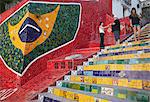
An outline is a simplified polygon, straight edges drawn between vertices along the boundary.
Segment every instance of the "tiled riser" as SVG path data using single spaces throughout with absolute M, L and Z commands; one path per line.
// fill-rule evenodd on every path
M 86 71 L 150 71 L 150 63 L 145 63 L 147 64 L 104 64 L 94 65 L 84 66 L 83 70 Z
M 113 102 L 106 99 L 98 98 L 91 96 L 87 94 L 87 95 L 82 94 L 69 91 L 60 89 L 58 88 L 54 88 L 53 91 L 52 95 L 53 93 L 54 95 L 66 98 L 72 100 L 79 102 Z
M 119 49 L 128 48 L 139 46 L 149 46 L 150 45 L 150 41 L 146 41 L 148 42 L 139 43 L 135 44 L 137 43 L 129 43 L 123 44 L 119 46 L 114 45 L 116 46 L 109 46 L 105 48 L 108 50 L 115 50 Z
M 150 80 L 150 75 L 149 77 L 150 73 L 149 71 L 139 71 L 141 72 L 137 71 L 78 71 L 78 72 L 71 75 L 78 75 L 93 76 L 105 77 L 109 77 L 124 78 L 137 79 Z
M 78 82 L 82 82 L 91 84 L 106 85 L 116 86 L 129 88 L 140 89 L 150 90 L 150 80 L 146 80 L 134 79 L 121 78 L 109 77 L 99 77 L 83 76 L 66 76 L 65 79 L 65 81 Z
M 142 49 L 144 50 L 140 50 L 136 51 L 138 50 L 133 51 L 119 52 L 106 54 L 99 55 L 99 57 L 113 56 L 120 55 L 130 54 L 143 53 L 149 53 L 150 51 L 150 49 Z
M 134 91 L 130 91 L 127 89 L 110 88 L 106 87 L 102 87 L 95 85 L 78 84 L 72 83 L 62 82 L 62 86 L 60 87 L 72 88 L 70 89 L 81 90 L 87 92 L 89 92 L 97 94 L 102 94 L 110 96 L 114 96 L 114 97 L 123 99 L 127 100 L 131 100 L 131 97 L 137 100 L 141 100 L 141 102 L 149 102 L 150 94 L 150 92 L 146 91 L 147 92 Z M 142 99 L 143 96 L 143 101 Z
M 90 61 L 86 63 L 89 65 L 93 65 L 104 64 L 138 64 L 142 63 L 140 64 L 149 63 L 150 62 L 150 58 L 147 58 L 143 59 L 133 59 L 119 60 L 111 60 L 97 61 L 92 61 L 94 62 Z

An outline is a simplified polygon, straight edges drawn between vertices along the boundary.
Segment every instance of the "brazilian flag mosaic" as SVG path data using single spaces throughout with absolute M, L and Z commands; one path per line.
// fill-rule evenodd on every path
M 64 44 L 65 44 L 74 39 L 75 35 L 77 32 L 79 26 L 80 20 L 81 8 L 80 4 L 76 3 L 74 4 L 68 3 L 62 4 L 64 3 L 43 3 L 29 2 L 1 25 L 0 26 L 0 54 L 2 58 L 2 59 L 7 66 L 17 73 L 21 75 L 33 60 L 42 55 Z

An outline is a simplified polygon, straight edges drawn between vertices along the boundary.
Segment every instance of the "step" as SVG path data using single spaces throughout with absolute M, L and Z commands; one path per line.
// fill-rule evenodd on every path
M 146 35 L 148 36 L 140 36 L 140 40 L 146 39 L 150 39 L 150 35 Z M 133 38 L 130 40 L 134 40 L 134 36 Z M 139 38 L 137 37 L 136 37 L 137 39 Z
M 77 71 L 83 71 L 85 66 L 88 67 L 93 67 L 94 65 L 98 66 L 102 65 L 106 67 L 109 67 L 109 65 L 115 65 L 119 66 L 120 64 L 120 66 L 125 65 L 126 68 L 127 66 L 127 69 L 123 69 L 126 70 L 128 69 L 130 71 L 136 71 L 136 69 L 133 70 L 129 69 L 130 64 L 131 65 L 133 65 L 135 64 L 131 62 L 137 61 L 134 59 L 146 59 L 142 62 L 141 60 L 142 63 L 138 63 L 141 64 L 146 64 L 150 61 L 148 59 L 147 61 L 145 60 L 150 58 L 150 56 L 149 52 L 147 56 L 147 54 L 137 55 L 139 54 L 129 54 L 128 56 L 126 55 L 127 56 L 123 55 L 119 56 L 106 57 L 102 59 L 103 58 L 99 59 L 96 59 L 92 62 L 83 62 L 83 66 L 77 66 Z M 127 62 L 123 64 L 123 63 L 120 62 L 120 60 L 124 61 L 127 60 L 125 61 L 129 60 L 130 57 L 130 61 L 131 61 L 129 65 L 127 65 L 128 63 Z M 113 60 L 114 62 L 117 61 L 119 62 L 117 63 L 113 64 Z M 106 70 L 106 68 L 104 69 L 99 69 L 99 71 L 102 70 Z M 108 61 L 112 62 L 109 64 L 108 63 L 107 65 Z M 100 62 L 105 62 L 103 63 L 98 63 Z M 144 69 L 142 70 L 141 71 L 142 71 L 146 70 Z M 149 58 L 147 58 L 148 56 Z M 120 69 L 119 71 L 121 71 Z M 139 71 L 141 70 L 137 70 Z M 137 65 L 137 62 L 136 63 Z M 145 62 L 147 63 L 144 63 Z
M 150 35 L 148 34 L 150 34 L 150 30 L 148 31 L 141 32 L 140 36 Z M 135 35 L 138 36 L 138 33 Z M 134 39 L 134 35 L 133 33 L 133 37 Z
M 146 64 L 134 64 L 128 65 L 130 64 L 123 64 L 125 65 L 121 64 L 107 64 L 93 65 L 84 66 L 83 70 L 86 71 L 86 70 L 89 71 L 87 70 L 96 71 L 103 71 L 107 70 L 112 71 L 150 71 L 150 63 Z
M 78 75 L 93 76 L 106 77 L 110 77 L 123 78 L 138 79 L 150 80 L 150 77 L 147 77 L 150 75 L 150 71 L 109 71 L 105 70 L 107 71 L 71 71 L 71 75 Z
M 150 32 L 149 28 L 150 29 L 149 27 L 147 30 L 142 31 L 140 35 L 142 35 L 149 34 Z
M 150 83 L 150 80 L 143 80 L 137 79 L 125 78 L 109 77 L 103 77 L 91 76 L 87 76 L 79 75 L 75 76 L 71 75 L 67 80 L 65 78 L 65 81 L 80 82 L 88 83 L 92 84 L 91 83 L 103 85 L 109 85 L 114 86 L 112 85 L 123 87 L 129 88 L 138 89 L 150 90 L 150 86 L 148 86 Z M 148 84 L 147 87 L 146 84 L 147 84 Z
M 150 43 L 145 43 L 145 45 L 138 45 L 137 43 L 137 45 L 122 47 L 124 46 L 120 47 L 111 49 L 103 51 L 104 52 L 98 52 L 101 54 L 108 54 L 114 52 L 118 52 L 129 51 L 133 51 L 140 50 L 149 49 L 150 47 Z
M 90 92 L 94 94 L 103 94 L 101 95 L 105 94 L 107 96 L 111 96 L 122 99 L 128 99 L 126 98 L 130 97 L 129 91 L 130 93 L 134 93 L 135 97 L 137 95 L 144 96 L 148 97 L 145 99 L 149 99 L 150 91 L 140 90 L 128 88 L 121 87 L 115 86 L 105 85 L 101 85 L 93 84 L 92 82 L 92 84 L 80 82 L 72 82 L 64 81 L 60 81 L 62 83 L 61 85 L 57 85 L 57 87 L 62 87 L 71 89 L 78 90 L 86 92 Z M 111 93 L 110 93 L 106 91 L 107 89 L 110 90 L 114 91 Z M 120 97 L 117 96 L 121 95 L 120 96 Z M 146 101 L 149 102 L 149 100 Z M 124 97 L 121 97 L 122 96 Z
M 83 65 L 85 64 L 81 65 L 78 65 L 77 67 L 77 71 L 83 71 Z M 86 62 L 82 62 L 84 63 Z
M 98 57 L 112 56 L 115 55 L 121 55 L 125 54 L 123 55 L 128 54 L 132 54 L 141 53 L 139 54 L 143 53 L 147 53 L 150 52 L 150 48 L 148 47 L 144 48 L 146 49 L 141 48 L 135 49 L 131 50 L 133 49 L 129 50 L 126 50 L 128 51 L 121 49 L 118 50 L 113 52 L 114 51 L 111 51 L 107 53 L 107 51 L 104 53 L 99 53 Z M 105 53 L 106 53 L 106 54 L 105 55 Z
M 80 82 L 66 81 L 62 80 L 64 81 L 57 81 L 60 83 L 55 86 L 59 87 L 63 87 L 75 89 L 77 90 L 82 90 L 80 89 L 82 87 L 80 86 L 80 88 L 79 89 L 79 85 L 85 85 L 91 86 L 104 87 L 109 88 L 113 88 L 115 91 L 115 89 L 124 90 L 132 91 L 133 92 L 144 93 L 148 95 L 150 95 L 150 91 L 148 90 L 139 89 L 129 88 L 119 86 L 115 85 L 105 85 L 103 84 L 99 85 L 101 84 L 90 83 Z M 70 85 L 66 85 L 69 83 L 70 83 Z M 88 89 L 87 91 L 89 92 Z M 84 91 L 86 91 L 85 89 Z
M 131 58 L 129 59 L 135 59 L 139 58 L 143 59 L 146 58 L 150 58 L 150 49 L 146 49 L 148 50 L 140 51 L 126 52 L 122 52 L 118 54 L 119 53 L 113 53 L 109 55 L 104 55 L 93 59 L 93 61 L 108 60 L 123 60 Z
M 140 37 L 144 37 L 148 36 L 149 38 L 150 31 L 146 32 L 142 32 L 144 33 L 140 34 Z M 135 36 L 138 38 L 138 35 Z M 133 38 L 134 38 L 134 37 L 133 36 Z
M 94 61 L 92 60 L 87 62 L 87 65 L 92 65 L 105 64 L 141 64 L 150 63 L 150 58 L 138 58 L 136 59 L 135 57 L 134 59 L 130 59 L 118 60 L 104 60 Z
M 150 32 L 149 30 L 149 32 L 141 34 L 140 37 L 149 36 Z M 137 35 L 137 37 L 138 37 L 138 36 Z
M 124 48 L 123 47 L 119 49 L 113 50 L 107 50 L 99 52 L 97 52 L 97 55 L 107 54 L 112 53 L 122 52 L 127 51 L 133 51 L 137 50 L 150 49 L 150 42 L 149 45 L 145 46 L 137 46 Z
M 78 90 L 71 89 L 67 88 L 59 87 L 53 87 L 54 93 L 52 94 L 56 94 L 55 95 L 67 98 L 71 98 L 73 100 L 77 100 L 79 102 L 125 102 L 125 100 L 116 98 L 111 96 L 109 96 L 98 94 L 94 94 L 90 92 L 85 92 Z M 99 99 L 99 101 L 95 101 L 97 100 Z M 65 95 L 63 94 L 66 93 Z
M 120 48 L 118 47 L 123 47 L 132 46 L 130 47 L 137 45 L 138 46 L 140 44 L 149 43 L 150 41 L 150 39 L 149 39 L 145 41 L 131 42 L 129 42 L 116 45 L 107 46 L 106 49 L 110 50 L 111 49 Z
M 118 52 L 106 54 L 96 55 L 93 56 L 93 58 L 89 58 L 88 61 L 84 62 L 83 61 L 83 65 L 90 65 L 94 63 L 92 62 L 98 63 L 96 62 L 100 63 L 99 62 L 101 63 L 101 61 L 104 61 L 105 64 L 109 62 L 108 61 L 112 63 L 115 63 L 112 61 L 119 61 L 120 63 L 120 60 L 125 61 L 131 59 L 129 60 L 142 59 L 149 59 L 145 57 L 148 57 L 146 56 L 145 55 L 148 55 L 150 51 L 150 49 L 143 49 L 145 50 L 132 51 Z M 128 58 L 124 59 L 122 57 L 126 57 L 125 56 Z M 139 56 L 140 55 L 141 55 L 142 53 L 141 59 Z M 134 58 L 135 55 L 137 58 Z M 112 58 L 116 58 L 116 59 L 112 59 Z M 143 56 L 144 53 L 146 54 L 144 55 Z M 117 59 L 118 57 L 120 59 Z M 131 57 L 132 55 L 132 59 Z M 121 57 L 121 60 L 120 58 Z
M 149 41 L 150 37 L 146 38 L 140 38 L 140 41 Z M 131 42 L 135 42 L 134 39 L 129 40 L 131 41 L 127 41 L 130 43 Z
M 150 33 L 150 27 L 147 28 L 142 31 L 141 30 L 141 35 L 147 33 L 145 34 Z
M 40 93 L 39 96 L 39 102 L 78 102 L 76 101 L 75 101 L 61 97 L 57 96 L 53 94 L 51 94 L 47 92 L 48 93 Z

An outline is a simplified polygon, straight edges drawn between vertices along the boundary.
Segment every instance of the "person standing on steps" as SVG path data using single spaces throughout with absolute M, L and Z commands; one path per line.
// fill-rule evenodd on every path
M 109 25 L 104 27 L 103 25 L 105 24 L 102 22 L 100 22 L 99 30 L 100 36 L 100 49 L 104 49 L 105 48 L 104 43 L 104 37 L 105 33 L 104 29 L 108 28 L 109 26 Z
M 140 39 L 141 28 L 140 27 L 140 18 L 138 14 L 136 13 L 136 9 L 134 8 L 132 8 L 131 13 L 130 17 L 129 15 L 130 21 L 130 25 L 132 26 L 134 33 L 134 37 L 135 41 L 139 41 Z M 136 34 L 138 30 L 138 39 L 136 38 Z
M 112 24 L 112 32 L 114 33 L 116 44 L 120 44 L 120 22 L 118 18 L 116 17 L 118 16 L 114 16 L 114 22 Z

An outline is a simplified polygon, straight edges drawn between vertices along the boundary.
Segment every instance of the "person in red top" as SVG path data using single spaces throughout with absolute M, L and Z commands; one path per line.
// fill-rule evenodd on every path
M 134 37 L 135 41 L 141 40 L 140 39 L 140 34 L 141 30 L 140 25 L 140 18 L 138 14 L 136 13 L 136 9 L 134 8 L 132 8 L 131 13 L 130 17 L 129 15 L 130 21 L 130 23 L 133 28 L 134 33 Z M 138 39 L 136 38 L 136 34 L 138 30 Z

